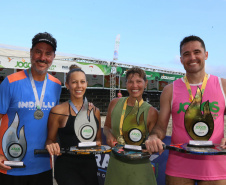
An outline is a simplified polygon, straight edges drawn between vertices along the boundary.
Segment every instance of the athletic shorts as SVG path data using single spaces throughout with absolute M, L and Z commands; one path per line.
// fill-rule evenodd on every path
M 59 185 L 99 185 L 98 181 L 97 172 L 98 170 L 96 162 L 95 157 L 94 155 L 79 155 L 75 156 L 71 155 L 62 155 L 57 157 L 55 164 L 55 177 L 58 184 Z
M 0 173 L 0 185 L 51 185 L 53 184 L 52 175 L 52 170 L 50 170 L 45 172 L 33 175 L 18 176 L 14 176 Z

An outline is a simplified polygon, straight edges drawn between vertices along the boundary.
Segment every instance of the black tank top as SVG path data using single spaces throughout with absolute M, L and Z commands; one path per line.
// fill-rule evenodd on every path
M 76 116 L 72 116 L 71 114 L 70 107 L 70 103 L 69 105 L 69 117 L 65 126 L 66 127 L 60 128 L 58 129 L 58 133 L 60 145 L 61 148 L 67 148 L 71 146 L 78 146 L 79 141 L 80 142 L 77 137 L 74 130 L 74 124 Z M 99 127 L 99 122 L 95 115 L 94 115 L 97 126 L 97 130 Z M 96 138 L 95 139 L 96 141 Z

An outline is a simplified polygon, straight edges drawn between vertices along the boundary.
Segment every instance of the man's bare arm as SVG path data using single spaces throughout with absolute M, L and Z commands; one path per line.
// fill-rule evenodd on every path
M 171 102 L 172 98 L 173 86 L 171 83 L 170 85 L 166 86 L 163 91 L 160 98 L 160 110 L 158 119 L 157 123 L 151 132 L 149 138 L 148 136 L 148 140 L 145 142 L 147 150 L 150 152 L 148 153 L 153 153 L 157 152 L 161 153 L 163 152 L 163 148 L 162 144 L 163 144 L 162 140 L 166 135 L 167 128 L 170 116 L 171 110 Z

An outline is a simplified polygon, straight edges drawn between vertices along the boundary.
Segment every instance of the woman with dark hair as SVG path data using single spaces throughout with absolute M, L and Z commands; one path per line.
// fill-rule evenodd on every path
M 88 104 L 84 97 L 86 90 L 87 86 L 87 82 L 85 73 L 75 65 L 71 66 L 66 78 L 66 86 L 70 93 L 70 100 L 54 107 L 51 110 L 48 122 L 48 135 L 46 143 L 46 147 L 50 154 L 51 155 L 57 155 L 55 166 L 55 177 L 58 185 L 98 185 L 97 170 L 95 155 L 81 155 L 73 156 L 65 154 L 61 155 L 60 148 L 67 148 L 73 146 L 78 146 L 79 142 L 83 141 L 82 130 L 79 130 L 80 124 L 86 119 L 90 120 L 94 120 L 96 128 L 93 132 L 93 139 L 99 146 L 101 143 L 101 126 L 100 113 L 99 109 L 92 105 L 93 104 Z M 80 114 L 84 113 L 84 108 L 86 109 L 85 111 L 86 116 L 79 117 L 79 113 Z M 56 142 L 57 138 L 57 133 L 59 137 L 59 144 Z M 90 118 L 94 114 L 94 119 Z M 86 103 L 87 107 L 83 107 Z
M 136 142 L 137 138 L 133 139 L 134 138 L 127 139 L 123 133 L 123 128 L 128 129 L 124 132 L 132 133 L 136 134 L 137 133 L 142 136 L 139 141 L 141 145 L 145 140 L 157 121 L 158 116 L 158 112 L 156 109 L 146 102 L 144 102 L 142 97 L 144 90 L 147 86 L 148 81 L 147 81 L 145 72 L 139 68 L 132 68 L 126 72 L 126 85 L 129 97 L 116 98 L 111 101 L 109 105 L 106 119 L 104 129 L 104 133 L 106 136 L 106 141 L 109 146 L 114 147 L 115 143 L 124 144 L 138 145 Z M 125 161 L 121 158 L 111 153 L 111 155 L 108 167 L 105 181 L 105 185 L 125 184 L 134 185 L 156 185 L 156 181 L 155 177 L 151 163 L 149 159 L 143 159 L 135 161 Z M 143 125 L 142 129 L 137 129 L 135 124 L 139 125 Z M 133 108 L 138 105 L 138 111 L 135 113 Z M 137 123 L 136 117 L 138 117 L 139 123 Z M 134 113 L 136 118 L 134 120 Z M 131 127 L 132 123 L 134 127 Z

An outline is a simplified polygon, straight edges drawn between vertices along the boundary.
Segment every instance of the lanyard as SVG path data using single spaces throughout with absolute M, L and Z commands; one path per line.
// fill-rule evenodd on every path
M 194 98 L 192 94 L 191 88 L 186 76 L 184 78 L 187 89 L 189 94 L 189 98 L 190 102 L 192 102 Z M 202 84 L 201 89 L 202 96 L 203 96 L 206 85 L 207 84 L 208 74 L 206 73 Z
M 126 110 L 128 98 L 127 98 L 123 106 L 123 108 L 120 120 L 120 135 L 124 135 L 122 133 L 122 127 L 123 123 Z M 143 103 L 143 99 L 142 98 L 138 105 L 139 108 L 142 104 Z
M 47 80 L 47 75 L 46 75 L 43 85 L 42 89 L 41 94 L 40 100 L 39 100 L 37 91 L 33 77 L 31 71 L 31 67 L 29 70 L 29 78 L 31 82 L 32 87 L 35 98 L 36 103 L 36 107 L 37 109 L 41 109 L 43 102 L 45 92 L 46 88 Z
M 77 108 L 75 106 L 71 100 L 69 100 L 69 104 L 70 104 L 74 112 L 77 114 L 78 112 Z

